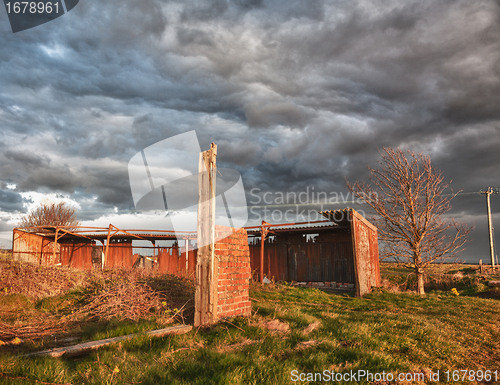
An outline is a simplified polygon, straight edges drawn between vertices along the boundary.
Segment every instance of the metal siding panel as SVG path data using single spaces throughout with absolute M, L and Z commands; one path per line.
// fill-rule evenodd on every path
M 357 275 L 357 294 L 361 296 L 371 291 L 371 287 L 376 285 L 371 282 L 376 280 L 373 269 L 373 261 L 371 257 L 370 248 L 369 233 L 370 229 L 362 221 L 357 219 L 356 215 L 353 215 L 353 219 L 352 224 L 355 237 L 356 260 L 355 260 Z
M 277 236 L 274 242 L 265 244 L 265 270 L 267 274 L 267 262 L 270 261 L 271 276 L 278 280 L 297 281 L 330 281 L 344 283 L 356 283 L 355 246 L 352 241 L 358 238 L 358 247 L 361 258 L 365 259 L 364 255 L 369 257 L 361 272 L 364 276 L 363 281 L 374 286 L 380 283 L 378 261 L 378 246 L 376 232 L 363 222 L 354 217 L 352 231 L 336 231 L 332 233 L 323 233 L 316 237 L 315 242 L 305 242 L 305 238 L 301 234 L 283 235 Z M 260 244 L 250 245 L 251 265 L 252 271 L 258 271 L 260 258 Z
M 24 261 L 34 263 L 39 263 L 45 265 L 52 265 L 59 262 L 60 245 L 58 242 L 56 256 L 53 262 L 53 242 L 40 235 L 14 229 L 13 232 L 13 260 Z

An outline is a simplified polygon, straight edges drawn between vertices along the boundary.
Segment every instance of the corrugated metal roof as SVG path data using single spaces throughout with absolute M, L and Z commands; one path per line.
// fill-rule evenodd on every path
M 196 237 L 196 234 L 190 233 L 171 233 L 161 232 L 155 233 L 125 232 L 119 231 L 113 234 L 116 230 L 111 231 L 111 239 L 134 239 L 138 240 L 145 237 L 148 240 L 175 240 L 178 238 L 190 237 L 191 238 Z M 60 232 L 57 239 L 89 239 L 96 240 L 107 239 L 108 233 L 107 231 L 96 233 L 81 232 L 73 230 L 72 233 L 64 233 Z M 55 238 L 55 232 L 45 232 L 41 233 L 34 233 L 36 234 L 51 238 Z M 53 230 L 54 227 L 46 227 L 46 230 Z M 17 230 L 25 231 L 22 228 Z
M 300 231 L 304 232 L 308 232 L 308 233 L 320 230 L 337 229 L 342 228 L 338 224 L 330 222 L 325 222 L 325 225 L 307 226 L 298 225 L 286 226 L 283 227 L 273 226 L 268 229 L 271 233 L 276 231 L 281 232 L 300 232 Z M 256 235 L 260 235 L 261 229 L 256 229 L 254 230 L 247 230 L 248 234 Z
M 343 226 L 348 226 L 349 224 L 351 212 L 354 210 L 351 208 L 343 208 L 345 209 L 332 210 L 320 211 L 319 213 L 329 220 L 333 222 Z

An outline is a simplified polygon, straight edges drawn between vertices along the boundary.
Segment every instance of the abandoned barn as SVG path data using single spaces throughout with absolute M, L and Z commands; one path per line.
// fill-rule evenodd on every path
M 254 279 L 263 280 L 264 275 L 267 279 L 321 287 L 344 288 L 356 288 L 357 295 L 363 295 L 380 284 L 377 235 L 377 228 L 352 209 L 320 212 L 327 220 L 312 225 L 298 224 L 273 225 L 265 222 L 260 226 L 246 228 L 247 240 L 246 245 L 250 258 L 250 268 Z M 35 230 L 17 228 L 13 230 L 13 259 L 48 265 L 57 265 L 83 269 L 102 268 L 153 268 L 163 273 L 169 273 L 177 275 L 194 276 L 196 268 L 197 250 L 195 246 L 197 234 L 192 232 L 181 233 L 170 231 L 123 230 L 111 225 L 107 228 L 83 227 L 72 229 L 50 226 Z M 216 246 L 224 256 L 240 252 L 243 246 L 239 243 L 238 250 L 232 250 L 232 244 L 221 239 Z M 164 241 L 170 241 L 167 247 Z

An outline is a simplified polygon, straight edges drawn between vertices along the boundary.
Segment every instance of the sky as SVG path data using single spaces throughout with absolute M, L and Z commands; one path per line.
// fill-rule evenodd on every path
M 408 1 L 232 0 L 176 1 L 142 0 L 80 1 L 69 13 L 45 24 L 13 34 L 5 7 L 0 9 L 0 245 L 11 248 L 12 230 L 23 214 L 45 199 L 65 199 L 78 207 L 78 216 L 84 225 L 106 226 L 110 223 L 126 228 L 167 228 L 165 212 L 136 212 L 128 172 L 128 162 L 145 148 L 165 139 L 195 130 L 201 150 L 209 149 L 211 141 L 218 145 L 217 165 L 239 171 L 249 207 L 263 205 L 263 196 L 273 203 L 283 194 L 310 194 L 302 203 L 314 203 L 315 192 L 347 194 L 345 181 L 368 180 L 367 164 L 376 167 L 384 146 L 428 154 L 454 190 L 466 192 L 453 200 L 450 215 L 475 227 L 462 258 L 470 262 L 489 261 L 485 196 L 476 193 L 488 187 L 500 188 L 500 6 L 497 1 L 449 0 Z M 262 219 L 275 223 L 297 218 L 262 217 L 262 207 L 249 210 L 248 226 Z M 491 196 L 493 224 L 500 228 L 500 195 Z M 351 205 L 339 202 L 323 209 L 335 209 Z M 500 247 L 500 229 L 495 239 Z

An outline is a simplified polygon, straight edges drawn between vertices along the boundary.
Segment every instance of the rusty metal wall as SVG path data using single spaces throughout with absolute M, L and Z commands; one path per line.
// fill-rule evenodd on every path
M 352 245 L 346 242 L 338 243 L 313 243 L 309 242 L 301 244 L 292 244 L 288 245 L 289 279 L 302 282 L 317 282 L 321 281 L 351 283 L 355 282 Z
M 354 249 L 354 261 L 356 272 L 356 287 L 357 295 L 360 296 L 370 292 L 372 287 L 380 286 L 379 256 L 378 252 L 377 229 L 362 217 L 359 213 L 352 211 L 351 216 L 351 231 L 353 239 Z
M 296 281 L 317 282 L 324 281 L 350 283 L 355 283 L 355 272 L 351 239 L 349 233 L 331 233 L 318 236 L 314 242 L 306 242 L 306 238 L 302 234 L 283 236 L 277 236 L 274 241 L 266 241 L 264 249 L 264 274 L 276 281 Z M 260 242 L 249 245 L 251 266 L 254 279 L 258 278 L 258 274 L 260 267 Z
M 13 232 L 13 259 L 19 261 L 23 261 L 47 265 L 53 265 L 59 263 L 60 257 L 60 244 L 57 245 L 55 260 L 54 257 L 53 250 L 53 242 L 40 235 L 14 229 Z
M 63 266 L 81 269 L 92 269 L 92 241 L 86 242 L 60 242 L 60 262 L 62 266 Z
M 135 261 L 133 258 L 132 245 L 132 241 L 118 238 L 111 238 L 108 250 L 108 254 L 105 261 L 105 268 L 117 268 L 115 267 L 130 269 L 132 268 Z
M 179 276 L 194 276 L 196 267 L 197 250 L 189 249 L 188 258 L 186 261 L 186 255 L 185 248 L 181 248 L 181 252 L 179 254 L 179 248 L 175 247 L 158 248 L 158 272 L 165 274 L 173 274 Z
M 269 277 L 277 281 L 281 280 L 284 281 L 289 281 L 288 261 L 287 254 L 287 247 L 286 243 L 269 242 L 265 241 L 264 268 L 264 273 Z M 260 268 L 260 242 L 249 246 L 251 270 L 253 278 L 257 280 Z
M 194 250 L 190 248 L 188 254 L 188 266 L 187 275 L 188 277 L 192 277 L 194 278 L 196 273 L 197 253 L 197 249 L 194 249 Z M 185 259 L 185 251 L 183 254 Z

